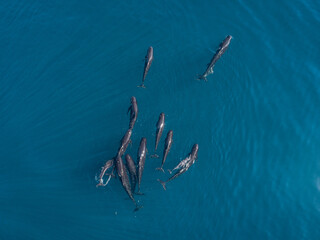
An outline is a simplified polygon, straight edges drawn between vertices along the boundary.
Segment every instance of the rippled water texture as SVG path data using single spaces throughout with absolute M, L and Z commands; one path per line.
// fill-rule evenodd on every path
M 320 112 L 320 60 L 320 1 L 188 1 L 24 1 L 10 0 L 0 4 L 0 132 L 0 239 L 236 239 L 320 239 Z M 199 159 L 184 175 L 169 183 L 165 192 L 156 179 L 166 180 L 170 175 L 155 171 L 162 159 L 147 158 L 141 189 L 147 195 L 135 197 L 145 207 L 134 214 L 134 207 L 117 179 L 112 179 L 107 187 L 97 189 L 95 178 L 104 162 L 115 155 L 120 141 L 128 126 L 129 118 L 126 114 L 132 95 L 138 100 L 139 114 L 128 151 L 135 160 L 140 139 L 146 137 L 150 155 L 154 152 L 155 126 L 160 112 L 166 113 L 166 127 L 157 152 L 162 153 L 166 132 L 173 130 L 173 144 L 164 167 L 171 168 L 189 153 L 194 142 L 199 144 Z M 218 45 L 229 34 L 233 36 L 230 47 L 217 63 L 207 82 L 195 81 L 196 76 L 204 71 Z M 145 83 L 146 89 L 136 88 L 141 82 L 145 56 L 148 46 L 154 46 L 154 59 Z

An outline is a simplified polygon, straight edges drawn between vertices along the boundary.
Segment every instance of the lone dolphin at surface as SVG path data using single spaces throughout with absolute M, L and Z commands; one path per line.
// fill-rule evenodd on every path
M 137 119 L 138 112 L 138 108 L 136 99 L 133 95 L 131 98 L 131 105 L 128 109 L 128 113 L 127 111 L 128 114 L 130 110 L 130 118 L 129 129 L 133 129 L 135 123 Z
M 206 71 L 201 75 L 199 75 L 198 80 L 204 79 L 203 80 L 207 81 L 207 75 L 211 74 L 213 73 L 213 69 L 215 65 L 216 61 L 217 62 L 227 49 L 229 45 L 232 38 L 232 36 L 228 35 L 219 46 L 215 54 L 208 65 Z
M 164 154 L 163 155 L 162 164 L 160 168 L 156 168 L 156 170 L 160 170 L 164 172 L 163 167 L 164 164 L 166 160 L 168 154 L 171 148 L 171 147 L 173 140 L 172 141 L 173 132 L 174 131 L 170 130 L 167 135 L 165 142 Z
M 122 185 L 132 201 L 133 201 L 136 207 L 134 211 L 140 210 L 139 209 L 143 206 L 139 206 L 136 202 L 134 198 L 132 193 L 130 184 L 127 172 L 127 170 L 124 164 L 123 163 L 121 156 L 117 155 L 115 162 L 118 175 L 122 184 Z
M 140 192 L 140 188 L 142 176 L 144 168 L 146 157 L 147 152 L 146 143 L 146 138 L 142 138 L 140 142 L 140 144 L 138 152 L 138 192 L 137 194 L 142 195 L 144 194 Z
M 143 75 L 142 84 L 137 87 L 140 87 L 145 88 L 144 82 L 147 74 L 151 66 L 151 64 L 153 60 L 153 48 L 151 45 L 148 49 L 147 54 L 145 57 L 145 63 Z
M 135 190 L 136 183 L 137 181 L 137 177 L 136 166 L 133 160 L 129 154 L 126 154 L 125 159 L 126 157 L 126 165 L 130 175 L 131 183 L 131 191 L 134 192 Z
M 197 158 L 198 154 L 198 148 L 199 148 L 198 144 L 194 144 L 191 153 L 189 155 L 188 160 L 182 168 L 166 181 L 164 182 L 159 179 L 158 180 L 161 184 L 163 187 L 165 191 L 166 189 L 166 183 L 167 183 L 176 178 L 188 170 L 194 163 Z
M 150 157 L 157 158 L 159 157 L 160 156 L 156 154 L 156 149 L 157 151 L 158 144 L 163 132 L 165 123 L 164 120 L 165 122 L 165 114 L 163 113 L 161 113 L 158 120 L 156 127 L 157 127 L 156 133 L 155 150 L 155 154 Z

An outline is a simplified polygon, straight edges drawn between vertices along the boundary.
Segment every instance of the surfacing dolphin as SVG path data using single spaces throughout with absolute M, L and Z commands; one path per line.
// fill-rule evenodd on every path
M 227 49 L 229 45 L 232 38 L 232 36 L 228 35 L 219 46 L 215 54 L 208 65 L 206 71 L 201 75 L 199 75 L 198 80 L 204 79 L 202 80 L 207 81 L 207 78 L 206 78 L 208 75 L 213 73 L 213 69 L 216 63 L 224 53 Z
M 147 74 L 151 66 L 151 64 L 153 60 L 153 48 L 151 45 L 148 49 L 147 54 L 145 57 L 145 62 L 144 71 L 143 75 L 142 84 L 137 87 L 140 87 L 145 88 L 144 82 Z
M 197 158 L 198 152 L 198 144 L 194 144 L 191 152 L 188 158 L 188 160 L 182 168 L 166 181 L 164 182 L 159 179 L 158 180 L 161 184 L 163 187 L 165 191 L 166 189 L 166 184 L 172 180 L 176 178 L 188 170 L 194 163 Z
M 171 147 L 173 140 L 172 141 L 173 132 L 174 131 L 170 130 L 167 135 L 165 142 L 165 145 L 163 157 L 161 167 L 157 168 L 156 169 L 156 170 L 160 170 L 164 172 L 163 167 L 164 164 L 166 160 L 168 154 L 171 148 Z
M 140 192 L 140 188 L 142 176 L 144 168 L 147 153 L 146 142 L 146 138 L 142 138 L 140 142 L 140 144 L 138 152 L 138 190 L 137 194 L 142 195 L 144 194 Z
M 127 169 L 128 169 L 131 181 L 131 191 L 134 192 L 135 190 L 137 179 L 136 165 L 135 165 L 134 161 L 129 154 L 125 154 L 127 155 L 125 156 Z
M 156 125 L 157 128 L 156 133 L 155 150 L 155 154 L 150 156 L 153 158 L 157 158 L 160 156 L 156 154 L 156 151 L 161 137 L 164 129 L 165 123 L 165 114 L 163 113 L 161 113 L 159 117 L 158 121 Z

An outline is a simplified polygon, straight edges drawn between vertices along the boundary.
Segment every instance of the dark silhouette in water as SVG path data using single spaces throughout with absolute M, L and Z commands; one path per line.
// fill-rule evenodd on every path
M 163 167 L 164 164 L 166 160 L 168 154 L 171 148 L 171 147 L 173 140 L 172 141 L 173 132 L 174 131 L 170 130 L 167 135 L 165 142 L 165 146 L 163 156 L 162 163 L 161 167 L 156 169 L 156 170 L 160 170 L 164 172 Z
M 140 142 L 140 144 L 138 152 L 138 190 L 137 194 L 142 195 L 144 194 L 140 192 L 140 188 L 142 176 L 144 168 L 146 157 L 147 152 L 146 143 L 146 138 L 142 138 Z
M 135 190 L 136 185 L 137 181 L 137 177 L 136 166 L 133 160 L 129 154 L 126 154 L 125 159 L 126 157 L 126 165 L 129 172 L 130 177 L 131 181 L 131 191 L 134 192 Z
M 165 123 L 164 120 L 165 122 L 165 114 L 163 113 L 161 113 L 158 120 L 156 127 L 157 127 L 156 133 L 155 150 L 155 154 L 150 157 L 154 158 L 158 158 L 160 156 L 156 154 L 156 152 L 158 145 L 159 142 L 163 132 Z
M 165 191 L 166 189 L 166 183 L 167 183 L 176 178 L 188 170 L 194 163 L 197 158 L 198 154 L 198 144 L 194 144 L 191 152 L 187 158 L 186 158 L 187 160 L 185 164 L 183 164 L 182 168 L 166 181 L 164 182 L 159 179 L 158 180 L 161 184 L 163 187 Z
M 145 57 L 145 62 L 144 71 L 143 75 L 142 84 L 137 87 L 140 87 L 145 88 L 144 82 L 147 74 L 151 66 L 151 64 L 153 60 L 153 48 L 151 45 L 148 49 L 147 54 Z
M 208 65 L 206 71 L 201 75 L 199 75 L 198 80 L 204 79 L 203 80 L 207 81 L 207 75 L 211 74 L 213 73 L 213 69 L 216 62 L 217 62 L 227 49 L 229 45 L 232 38 L 232 36 L 228 35 L 221 44 L 220 44 L 218 49 Z
M 138 108 L 136 99 L 133 95 L 131 98 L 131 105 L 128 109 L 128 114 L 130 110 L 130 118 L 129 129 L 133 129 L 135 123 L 137 119 L 138 112 Z

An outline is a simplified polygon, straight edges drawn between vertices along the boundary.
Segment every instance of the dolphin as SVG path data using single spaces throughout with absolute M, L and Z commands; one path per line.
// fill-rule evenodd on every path
M 146 143 L 146 138 L 142 138 L 140 142 L 140 144 L 138 152 L 138 192 L 137 194 L 142 195 L 144 194 L 140 192 L 140 188 L 142 176 L 144 168 L 146 157 L 147 152 Z
M 216 63 L 225 52 L 227 49 L 229 45 L 232 38 L 232 36 L 228 35 L 219 46 L 215 54 L 208 65 L 206 70 L 203 74 L 198 76 L 198 80 L 204 79 L 203 80 L 207 81 L 207 78 L 206 78 L 208 75 L 213 73 L 213 69 Z
M 127 111 L 128 114 L 130 110 L 130 118 L 129 129 L 133 129 L 135 123 L 137 119 L 138 112 L 138 108 L 136 99 L 133 95 L 131 98 L 131 105 L 128 109 L 128 113 Z
M 193 159 L 197 159 L 198 148 L 198 144 L 194 144 L 191 152 L 186 158 L 181 161 L 180 162 L 174 169 L 170 170 L 168 170 L 168 171 L 171 175 L 173 171 L 177 170 L 186 166 L 189 161 Z
M 166 160 L 168 154 L 171 148 L 171 147 L 173 140 L 172 141 L 173 132 L 174 131 L 170 130 L 167 135 L 165 142 L 165 146 L 162 162 L 162 164 L 160 168 L 156 168 L 156 170 L 160 170 L 164 172 L 163 167 L 164 164 Z
M 125 152 L 129 144 L 130 142 L 131 144 L 131 138 L 130 140 L 132 133 L 132 129 L 128 129 L 127 131 L 121 140 L 121 142 L 120 146 L 118 150 L 118 154 L 116 155 L 119 155 L 121 157 Z
M 137 177 L 136 166 L 133 160 L 129 154 L 126 154 L 125 159 L 126 157 L 126 165 L 130 175 L 131 183 L 131 191 L 134 192 L 135 190 L 136 183 L 137 181 Z
M 189 155 L 188 160 L 184 165 L 182 168 L 166 181 L 165 182 L 160 180 L 161 179 L 157 179 L 161 184 L 163 187 L 165 191 L 166 189 L 166 184 L 172 180 L 176 178 L 185 172 L 194 164 L 196 159 L 197 159 L 198 153 L 198 148 L 199 148 L 198 144 L 194 144 L 191 153 Z
M 123 187 L 132 201 L 133 201 L 136 207 L 133 211 L 137 211 L 143 206 L 139 206 L 136 202 L 133 196 L 133 193 L 132 193 L 130 184 L 129 179 L 125 165 L 123 163 L 121 156 L 117 155 L 115 162 L 117 173 L 119 177 Z
M 158 158 L 159 157 L 156 153 L 156 152 L 158 145 L 159 142 L 163 132 L 165 123 L 165 114 L 163 113 L 161 113 L 159 117 L 158 121 L 156 125 L 157 128 L 156 133 L 155 150 L 155 154 L 150 157 L 154 158 Z
M 145 57 L 145 62 L 144 71 L 143 75 L 142 84 L 137 87 L 140 87 L 145 88 L 144 82 L 147 74 L 151 66 L 151 64 L 153 60 L 153 48 L 154 47 L 150 46 L 147 51 L 147 55 Z
M 189 161 L 187 162 L 183 168 L 187 168 L 188 171 L 189 167 L 193 165 L 198 158 L 198 151 L 199 147 L 198 144 L 194 144 L 192 148 L 192 150 L 190 154 Z
M 111 173 L 112 174 L 109 174 L 108 173 L 109 177 L 106 183 L 103 182 L 103 178 L 106 172 L 109 168 L 113 167 L 114 163 L 114 160 L 112 159 L 110 160 L 109 160 L 105 163 L 104 167 L 101 168 L 101 172 L 99 176 L 99 180 L 98 178 L 99 183 L 96 186 L 96 187 L 101 186 L 106 186 L 109 182 L 111 178 L 113 175 L 114 167 L 113 169 Z

